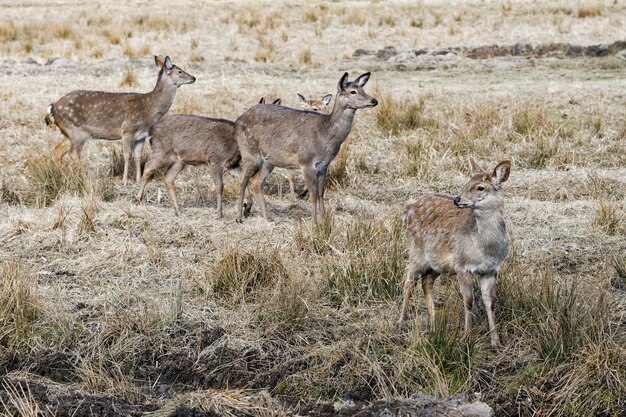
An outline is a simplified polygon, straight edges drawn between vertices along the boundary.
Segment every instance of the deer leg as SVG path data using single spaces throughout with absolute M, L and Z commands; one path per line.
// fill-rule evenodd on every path
M 139 190 L 135 197 L 136 197 L 138 203 L 142 201 L 143 196 L 145 188 L 148 182 L 154 173 L 165 166 L 165 165 L 156 159 L 151 159 L 146 165 L 142 178 Z
M 317 175 L 316 171 L 314 167 L 304 167 L 303 171 L 307 188 L 309 191 L 312 213 L 312 222 L 314 226 L 317 225 L 317 214 L 318 186 Z
M 321 219 L 325 216 L 324 196 L 326 183 L 326 178 L 327 168 L 319 171 L 317 176 L 318 184 L 318 201 Z
M 141 161 L 144 144 L 144 140 L 142 140 L 134 143 L 132 153 L 134 157 L 135 163 L 136 178 L 136 182 L 139 183 L 141 180 Z
M 436 276 L 430 273 L 422 276 L 422 286 L 424 299 L 428 314 L 430 327 L 433 330 L 435 326 L 435 309 L 433 291 L 434 283 Z
M 272 171 L 274 167 L 266 162 L 264 162 L 258 172 L 252 178 L 253 182 L 252 187 L 255 194 L 257 198 L 262 215 L 266 219 L 264 220 L 270 221 L 267 211 L 262 189 L 264 182 L 267 177 Z
M 295 185 L 295 181 L 296 171 L 290 168 L 287 172 L 287 178 L 289 182 L 290 188 L 290 193 L 293 198 L 296 198 Z
M 249 187 L 248 187 L 247 191 L 246 202 L 244 205 L 244 216 L 247 217 L 249 216 L 253 203 L 252 194 Z
M 463 298 L 464 305 L 465 319 L 465 332 L 467 335 L 471 331 L 472 323 L 472 316 L 473 304 L 474 300 L 473 287 L 473 277 L 469 274 L 461 271 L 457 271 L 457 277 L 461 294 Z
M 58 162 L 62 162 L 62 161 L 64 157 L 69 151 L 71 147 L 71 143 L 69 139 L 68 138 L 64 136 L 60 142 L 56 145 L 53 152 L 54 156 L 54 157 Z
M 243 201 L 244 199 L 244 195 L 248 186 L 249 181 L 252 175 L 256 173 L 260 167 L 258 163 L 255 160 L 252 164 L 251 162 L 242 160 L 242 165 L 241 181 L 239 197 L 238 206 L 238 215 L 235 222 L 241 223 L 243 218 L 244 205 Z M 248 195 L 250 199 L 250 192 Z M 251 200 L 250 202 L 250 208 L 251 206 Z
M 495 348 L 499 345 L 494 308 L 495 308 L 496 290 L 496 273 L 491 275 L 485 275 L 480 278 L 481 291 L 484 304 L 487 312 L 489 324 L 489 330 L 491 341 L 491 346 Z
M 132 134 L 124 133 L 122 136 L 122 142 L 124 161 L 123 181 L 123 185 L 126 186 L 127 184 L 129 169 L 130 160 L 132 156 L 133 147 L 134 141 L 134 137 Z
M 174 205 L 175 213 L 178 216 L 180 212 L 174 188 L 174 181 L 177 175 L 181 172 L 185 165 L 181 161 L 177 161 L 170 167 L 165 176 L 164 180 L 168 193 L 173 204 Z
M 399 324 L 406 319 L 406 315 L 411 295 L 415 288 L 418 271 L 417 265 L 413 262 L 409 262 L 408 270 L 407 275 L 404 282 L 403 289 L 403 300 L 398 321 L 398 325 Z
M 223 172 L 222 167 L 218 164 L 214 164 L 212 168 L 212 174 L 214 182 L 216 193 L 217 206 L 218 218 L 223 218 L 222 202 L 223 186 Z

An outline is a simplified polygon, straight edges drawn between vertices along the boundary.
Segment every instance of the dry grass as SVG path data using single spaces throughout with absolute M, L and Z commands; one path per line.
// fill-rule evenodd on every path
M 411 50 L 498 44 L 567 42 L 588 45 L 614 41 L 615 31 L 604 30 L 607 22 L 623 20 L 624 5 L 587 2 L 578 5 L 519 2 L 458 4 L 373 1 L 347 4 L 316 2 L 301 5 L 237 3 L 164 3 L 151 13 L 137 12 L 135 5 L 111 1 L 107 14 L 79 3 L 40 3 L 36 14 L 28 4 L 1 7 L 0 47 L 7 71 L 0 72 L 0 133 L 3 143 L 0 160 L 0 368 L 5 376 L 0 392 L 0 415 L 44 415 L 53 401 L 61 407 L 56 415 L 85 415 L 110 406 L 111 414 L 159 413 L 240 415 L 301 414 L 316 401 L 367 403 L 396 396 L 478 394 L 501 415 L 621 415 L 625 401 L 626 248 L 624 211 L 626 158 L 622 92 L 625 62 L 616 57 L 471 59 L 451 54 L 403 58 Z M 174 218 L 162 181 L 154 181 L 146 203 L 134 203 L 135 183 L 122 187 L 120 142 L 87 141 L 82 165 L 53 162 L 50 151 L 62 134 L 42 124 L 46 106 L 73 89 L 150 91 L 155 79 L 152 54 L 169 54 L 175 63 L 198 77 L 196 84 L 180 87 L 170 112 L 198 114 L 234 120 L 261 97 L 282 97 L 284 105 L 297 107 L 296 93 L 314 97 L 333 92 L 342 73 L 373 72 L 366 91 L 380 101 L 378 108 L 358 110 L 352 132 L 330 167 L 326 197 L 328 216 L 316 227 L 311 226 L 308 202 L 284 196 L 286 181 L 276 174 L 269 177 L 266 193 L 273 223 L 262 221 L 255 202 L 250 219 L 234 224 L 238 181 L 226 175 L 224 220 L 215 220 L 213 182 L 206 167 L 185 169 L 176 180 L 178 196 L 188 206 L 182 215 Z M 467 177 L 469 155 L 490 167 L 504 158 L 513 160 L 511 179 L 505 184 L 507 225 L 513 246 L 499 278 L 496 314 L 503 348 L 491 351 L 484 305 L 476 298 L 475 331 L 463 336 L 462 305 L 454 279 L 443 275 L 436 281 L 437 327 L 429 331 L 419 288 L 412 301 L 412 320 L 396 327 L 407 245 L 398 219 L 405 203 L 426 192 L 458 193 Z M 400 54 L 389 62 L 372 56 L 351 58 L 356 48 L 378 50 L 393 45 Z M 58 55 L 70 62 L 39 65 L 23 62 L 30 56 L 41 64 Z M 600 14 L 579 20 L 585 7 L 599 8 Z

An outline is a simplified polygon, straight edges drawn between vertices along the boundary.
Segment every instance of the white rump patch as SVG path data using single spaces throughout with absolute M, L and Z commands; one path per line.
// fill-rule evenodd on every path
M 50 104 L 47 109 L 48 111 L 49 117 L 51 124 L 54 124 L 55 122 L 55 120 L 53 112 L 53 106 L 54 105 Z

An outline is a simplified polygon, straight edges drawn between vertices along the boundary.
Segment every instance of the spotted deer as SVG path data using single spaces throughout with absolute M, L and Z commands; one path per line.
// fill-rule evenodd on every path
M 469 332 L 472 326 L 473 292 L 473 275 L 479 275 L 482 296 L 488 317 L 491 344 L 494 348 L 499 344 L 494 311 L 496 294 L 496 278 L 508 251 L 508 239 L 503 212 L 503 196 L 502 183 L 508 179 L 511 167 L 510 161 L 500 162 L 493 171 L 485 171 L 474 160 L 470 160 L 471 177 L 458 197 L 442 194 L 434 194 L 423 196 L 415 203 L 408 206 L 402 218 L 409 243 L 409 256 L 408 271 L 404 284 L 403 299 L 399 323 L 405 319 L 411 293 L 420 278 L 431 326 L 434 325 L 433 283 L 440 273 L 456 273 L 464 303 L 465 317 L 465 333 Z
M 347 72 L 340 79 L 334 107 L 330 114 L 324 114 L 268 104 L 258 104 L 249 109 L 237 119 L 235 126 L 235 136 L 242 155 L 241 166 L 242 170 L 237 221 L 242 222 L 244 194 L 250 180 L 253 192 L 257 198 L 263 218 L 269 220 L 263 196 L 262 187 L 266 177 L 277 167 L 292 169 L 300 168 L 303 172 L 311 203 L 313 223 L 317 223 L 318 215 L 324 216 L 324 194 L 328 166 L 336 156 L 351 130 L 356 110 L 376 106 L 379 102 L 364 92 L 363 88 L 369 79 L 370 73 L 363 74 L 350 83 Z
M 146 184 L 154 173 L 162 170 L 166 170 L 164 181 L 177 216 L 181 213 L 174 188 L 174 182 L 178 174 L 188 165 L 210 164 L 216 191 L 218 218 L 222 218 L 223 170 L 228 170 L 235 176 L 239 177 L 239 165 L 241 158 L 240 152 L 234 137 L 234 122 L 223 119 L 216 119 L 191 115 L 176 114 L 165 116 L 149 130 L 149 138 L 152 151 L 149 160 L 146 164 L 139 191 L 136 196 L 137 201 L 141 202 Z M 250 195 L 246 204 L 246 213 L 250 210 L 252 202 Z
M 127 183 L 130 159 L 134 154 L 137 182 L 141 179 L 140 161 L 142 149 L 150 127 L 164 116 L 172 105 L 178 87 L 195 82 L 196 78 L 171 63 L 169 56 L 164 58 L 155 56 L 155 62 L 159 70 L 157 82 L 153 90 L 147 93 L 116 93 L 97 91 L 76 90 L 67 94 L 49 106 L 46 121 L 47 125 L 56 124 L 65 136 L 54 150 L 54 155 L 60 162 L 68 152 L 74 161 L 79 161 L 84 144 L 89 138 L 112 140 L 122 139 L 124 160 L 123 184 Z

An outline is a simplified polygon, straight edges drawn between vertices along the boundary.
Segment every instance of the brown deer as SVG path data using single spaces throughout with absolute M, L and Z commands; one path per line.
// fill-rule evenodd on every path
M 510 161 L 500 162 L 492 172 L 486 171 L 470 159 L 471 177 L 458 197 L 442 194 L 434 194 L 421 197 L 416 203 L 409 205 L 402 217 L 409 243 L 409 260 L 407 277 L 404 283 L 403 301 L 400 314 L 399 323 L 405 318 L 410 297 L 417 280 L 421 278 L 424 297 L 431 326 L 434 325 L 434 303 L 432 291 L 435 278 L 442 273 L 456 273 L 465 308 L 465 333 L 469 332 L 472 326 L 473 290 L 473 275 L 479 275 L 482 297 L 487 311 L 492 347 L 499 345 L 494 311 L 496 292 L 496 278 L 508 251 L 508 238 L 503 213 L 503 192 L 501 186 L 509 177 L 511 166 Z
M 298 95 L 302 109 L 317 112 L 324 113 L 328 114 L 328 106 L 332 98 L 332 94 L 325 95 L 321 100 L 310 99 L 308 100 L 302 95 L 298 93 Z M 290 188 L 290 192 L 293 197 L 304 197 L 308 191 L 305 186 L 298 195 L 295 190 L 295 178 L 298 170 L 288 170 L 287 174 L 287 178 L 289 182 Z
M 210 164 L 216 191 L 218 218 L 222 218 L 223 171 L 226 169 L 239 178 L 239 165 L 241 157 L 234 135 L 234 122 L 223 119 L 215 119 L 198 116 L 176 114 L 178 115 L 167 115 L 152 127 L 149 132 L 149 140 L 152 150 L 149 160 L 146 164 L 139 191 L 136 196 L 137 200 L 141 202 L 146 184 L 155 172 L 166 169 L 164 181 L 177 216 L 180 211 L 174 188 L 174 182 L 178 174 L 188 165 Z M 246 214 L 250 209 L 252 202 L 250 194 L 246 204 Z
M 278 98 L 271 102 L 271 104 L 281 105 L 281 98 Z M 259 104 L 265 104 L 265 97 L 261 97 Z
M 155 56 L 155 62 L 159 70 L 158 80 L 154 89 L 147 93 L 118 93 L 78 90 L 71 92 L 49 106 L 46 121 L 47 125 L 56 124 L 65 136 L 53 151 L 55 156 L 60 162 L 69 151 L 71 157 L 75 162 L 79 161 L 84 144 L 89 138 L 112 140 L 122 139 L 124 160 L 123 184 L 127 183 L 130 159 L 134 154 L 137 182 L 141 179 L 140 164 L 142 149 L 150 127 L 164 116 L 172 105 L 178 86 L 195 82 L 195 78 L 172 63 L 169 57 L 164 58 Z
M 245 191 L 251 178 L 253 191 L 258 201 L 264 219 L 269 220 L 263 196 L 262 187 L 265 179 L 275 167 L 294 169 L 299 168 L 303 171 L 312 206 L 312 221 L 317 224 L 318 210 L 322 217 L 325 212 L 323 199 L 324 195 L 327 169 L 350 132 L 355 114 L 357 109 L 377 106 L 378 101 L 364 92 L 363 88 L 370 77 L 370 73 L 363 74 L 351 83 L 348 79 L 347 72 L 340 79 L 334 107 L 330 115 L 269 104 L 256 104 L 237 119 L 235 127 L 235 136 L 241 152 L 242 179 L 240 189 L 237 221 L 241 223 L 243 215 L 243 202 Z
M 321 100 L 310 99 L 308 100 L 302 95 L 298 93 L 299 98 L 301 106 L 304 110 L 309 110 L 317 112 L 328 113 L 328 106 L 332 98 L 332 94 L 325 95 Z

